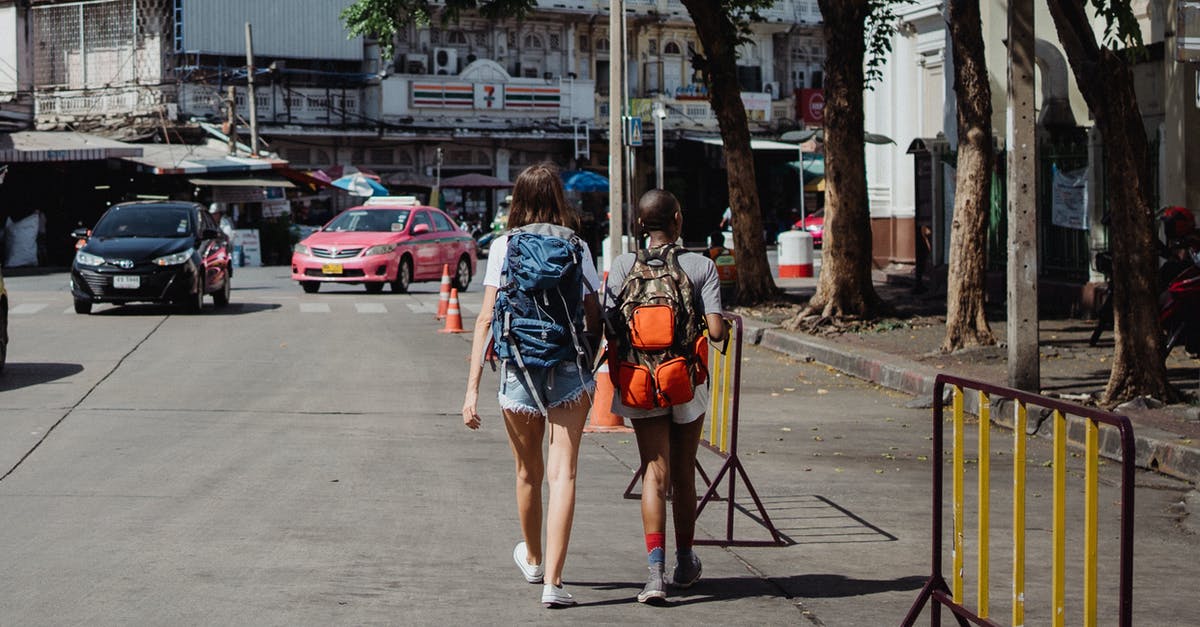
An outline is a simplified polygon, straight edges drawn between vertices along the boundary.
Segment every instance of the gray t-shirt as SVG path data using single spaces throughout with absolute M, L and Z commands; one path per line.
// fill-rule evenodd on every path
M 690 279 L 693 286 L 694 306 L 697 311 L 703 314 L 722 313 L 719 278 L 713 261 L 706 256 L 686 251 L 678 257 L 680 264 Z M 624 253 L 613 260 L 606 280 L 604 299 L 602 304 L 605 309 L 612 307 L 624 283 L 626 276 L 636 260 L 636 253 Z

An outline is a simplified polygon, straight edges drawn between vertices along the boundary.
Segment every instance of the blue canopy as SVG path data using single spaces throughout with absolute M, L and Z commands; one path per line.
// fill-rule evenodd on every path
M 344 176 L 332 181 L 333 186 L 346 190 L 353 195 L 366 197 L 373 196 L 385 196 L 389 193 L 386 187 L 373 179 L 359 172 L 353 174 Z
M 594 172 L 583 170 L 585 171 L 566 171 L 562 173 L 564 184 L 564 189 L 569 191 L 588 192 L 607 192 L 609 189 L 609 183 L 608 179 L 601 175 Z

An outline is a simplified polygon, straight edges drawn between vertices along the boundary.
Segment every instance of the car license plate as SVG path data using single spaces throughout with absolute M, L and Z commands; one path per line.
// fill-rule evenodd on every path
M 113 287 L 120 289 L 138 289 L 140 286 L 140 276 L 136 275 L 113 275 Z
M 333 274 L 338 275 L 343 274 L 343 264 L 334 264 L 323 264 L 322 269 L 322 274 Z

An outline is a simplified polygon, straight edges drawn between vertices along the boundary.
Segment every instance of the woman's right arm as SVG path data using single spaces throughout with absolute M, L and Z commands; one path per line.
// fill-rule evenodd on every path
M 496 300 L 497 288 L 493 286 L 485 286 L 484 298 L 474 328 L 466 392 L 462 412 L 464 425 L 471 429 L 478 429 L 481 424 L 481 420 L 477 413 L 478 392 L 482 371 L 484 357 L 483 353 L 490 335 L 493 312 Z

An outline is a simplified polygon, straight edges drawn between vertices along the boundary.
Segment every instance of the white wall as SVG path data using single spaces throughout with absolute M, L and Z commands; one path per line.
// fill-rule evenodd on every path
M 13 5 L 0 6 L 0 93 L 17 91 L 19 87 L 18 77 L 21 61 L 18 55 L 18 41 L 21 34 L 17 17 L 17 8 Z

